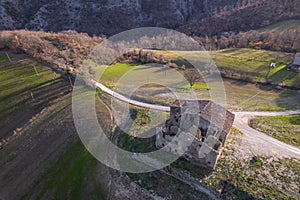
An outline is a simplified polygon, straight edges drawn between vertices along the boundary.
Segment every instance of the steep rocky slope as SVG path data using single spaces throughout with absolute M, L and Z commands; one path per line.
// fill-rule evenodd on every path
M 204 33 L 211 36 L 222 32 L 232 31 L 236 32 L 243 31 L 253 30 L 273 24 L 277 22 L 289 19 L 299 19 L 300 15 L 298 11 L 300 8 L 300 1 L 294 0 L 263 0 L 259 1 L 253 1 L 250 3 L 244 5 L 238 4 L 238 6 L 233 7 L 227 6 L 220 12 L 217 13 L 210 17 L 199 20 L 197 18 L 179 28 L 180 30 L 188 34 L 193 35 L 199 35 Z
M 109 35 L 117 33 L 121 31 L 137 27 L 150 26 L 156 26 L 179 29 L 190 34 L 214 34 L 223 31 L 233 30 L 237 31 L 264 26 L 283 19 L 296 17 L 300 15 L 297 11 L 300 7 L 299 1 L 295 0 L 265 0 L 261 1 L 255 0 L 230 0 L 226 1 L 218 0 L 166 0 L 162 1 L 158 0 L 60 0 L 53 1 L 39 0 L 2 0 L 0 3 L 0 29 L 17 29 L 24 28 L 32 30 L 58 31 L 72 29 L 82 32 L 86 32 L 90 34 L 105 34 Z M 207 26 L 211 27 L 208 30 Z

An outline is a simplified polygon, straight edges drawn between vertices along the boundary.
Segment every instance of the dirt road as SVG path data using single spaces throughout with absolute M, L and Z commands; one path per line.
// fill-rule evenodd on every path
M 296 111 L 276 112 L 235 112 L 234 114 L 236 115 L 234 123 L 234 127 L 242 132 L 244 135 L 242 138 L 240 146 L 245 154 L 250 155 L 260 155 L 271 156 L 284 157 L 295 158 L 300 159 L 300 149 L 282 142 L 254 129 L 250 127 L 248 123 L 251 118 L 258 116 L 280 116 L 296 114 L 300 114 L 300 110 L 294 110 Z M 106 93 L 120 100 L 135 106 L 157 110 L 166 112 L 170 112 L 170 107 L 166 106 L 156 105 L 146 103 L 132 100 L 124 96 L 113 91 L 97 81 L 93 81 L 96 87 L 100 89 Z
M 157 105 L 141 102 L 134 100 L 133 100 L 122 95 L 108 88 L 102 84 L 98 82 L 94 81 L 92 81 L 96 87 L 100 89 L 104 92 L 116 98 L 121 101 L 128 103 L 132 105 L 144 108 L 152 109 L 165 112 L 170 112 L 170 108 L 169 106 L 165 106 Z
M 275 154 L 279 157 L 288 157 L 300 159 L 300 149 L 296 147 L 287 144 L 265 134 L 250 127 L 248 123 L 251 118 L 261 116 L 283 116 L 295 114 L 300 114 L 300 110 L 294 110 L 296 111 L 276 112 L 235 112 L 236 117 L 234 123 L 234 127 L 242 132 L 244 135 L 242 142 L 241 148 L 244 148 L 245 152 L 253 154 L 264 155 L 270 156 Z

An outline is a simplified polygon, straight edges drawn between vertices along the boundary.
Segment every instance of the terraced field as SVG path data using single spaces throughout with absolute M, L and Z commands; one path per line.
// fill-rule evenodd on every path
M 102 191 L 100 183 L 95 183 L 99 162 L 89 154 L 78 138 L 74 125 L 72 113 L 71 88 L 69 79 L 65 73 L 52 70 L 51 66 L 46 66 L 37 62 L 25 55 L 8 52 L 9 58 L 4 51 L 0 53 L 0 86 L 1 90 L 0 97 L 0 137 L 5 145 L 0 150 L 0 161 L 1 165 L 0 180 L 0 199 L 34 199 L 47 198 L 50 193 L 53 198 L 64 199 L 68 197 L 70 199 L 79 199 L 85 197 L 103 199 L 104 195 Z M 97 110 L 102 113 L 100 117 L 106 118 L 105 114 L 109 114 L 109 111 L 101 111 L 102 106 L 97 103 Z M 91 181 L 91 187 L 84 187 Z M 105 122 L 104 118 L 99 120 Z
M 4 58 L 0 69 L 6 76 L 1 83 L 6 86 L 10 85 L 16 93 L 10 94 L 8 90 L 0 101 L 2 105 L 25 101 L 22 107 L 7 111 L 12 113 L 9 121 L 12 127 L 23 126 L 20 130 L 8 139 L 4 146 L 0 151 L 0 188 L 0 199 L 44 199 L 50 197 L 57 199 L 114 199 L 118 200 L 125 199 L 129 196 L 134 199 L 166 198 L 170 193 L 174 199 L 178 195 L 182 197 L 187 196 L 191 199 L 195 199 L 199 197 L 208 198 L 205 194 L 195 190 L 188 185 L 161 173 L 149 174 L 151 178 L 141 176 L 141 181 L 134 178 L 134 174 L 125 174 L 109 169 L 96 160 L 86 149 L 78 138 L 74 124 L 72 113 L 72 105 L 69 80 L 60 77 L 60 75 L 41 65 L 37 65 L 31 69 L 32 63 L 38 64 L 25 56 L 19 57 L 10 54 L 12 62 Z M 109 111 L 102 101 L 102 97 L 100 93 L 95 103 L 99 122 L 104 128 L 111 125 Z M 38 104 L 36 112 L 31 111 L 28 115 L 29 121 L 25 120 L 22 126 L 14 116 L 23 115 L 26 110 L 26 105 L 31 105 L 38 101 L 39 90 L 52 96 L 42 96 L 45 102 Z M 18 79 L 7 79 L 8 75 L 13 78 L 16 74 L 25 85 L 15 85 Z M 162 178 L 161 185 L 153 185 L 158 178 Z M 160 186 L 171 182 L 172 186 L 164 187 Z M 191 191 L 186 194 L 181 193 L 180 190 Z M 61 81 L 52 80 L 54 75 Z M 155 189 L 157 194 L 147 190 Z M 59 86 L 62 91 L 54 89 Z M 165 193 L 166 189 L 170 192 Z M 32 95 L 28 91 L 33 93 L 33 98 Z M 63 85 L 55 85 L 59 83 Z
M 33 60 L 25 55 L 9 53 L 2 51 L 0 54 L 0 129 L 0 139 L 4 139 L 13 134 L 21 130 L 24 124 L 27 123 L 46 107 L 58 98 L 69 92 L 70 92 L 70 82 L 61 77 L 62 75 L 52 70 L 48 67 Z

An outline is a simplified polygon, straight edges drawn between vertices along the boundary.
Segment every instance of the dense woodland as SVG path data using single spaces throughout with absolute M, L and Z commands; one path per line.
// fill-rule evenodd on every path
M 58 33 L 35 32 L 23 30 L 17 31 L 4 31 L 0 32 L 0 49 L 7 49 L 11 50 L 15 52 L 25 53 L 30 56 L 39 61 L 53 64 L 61 68 L 65 69 L 71 66 L 75 68 L 81 66 L 82 62 L 94 47 L 104 39 L 101 37 L 91 37 L 86 34 L 82 33 L 78 33 L 75 31 L 66 31 Z
M 298 30 L 291 29 L 280 32 L 270 33 L 271 32 L 261 33 L 257 31 L 239 32 L 241 33 L 227 32 L 220 35 L 222 36 L 204 37 L 196 37 L 195 39 L 207 50 L 216 50 L 230 48 L 250 48 L 267 50 L 289 52 L 296 52 L 300 51 L 300 35 Z

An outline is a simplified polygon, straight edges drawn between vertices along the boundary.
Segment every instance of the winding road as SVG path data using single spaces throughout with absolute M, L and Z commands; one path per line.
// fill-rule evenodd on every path
M 134 100 L 133 100 L 122 95 L 108 88 L 104 85 L 94 80 L 92 80 L 92 82 L 95 86 L 111 96 L 117 98 L 117 99 L 126 103 L 128 103 L 132 105 L 144 108 L 156 110 L 166 112 L 170 112 L 170 107 L 168 106 L 164 106 L 152 104 L 141 102 Z
M 300 110 L 294 110 L 296 111 L 276 112 L 235 112 L 235 116 L 234 127 L 239 130 L 244 134 L 244 139 L 247 140 L 252 147 L 249 147 L 250 150 L 254 151 L 253 154 L 261 154 L 270 156 L 275 154 L 281 157 L 288 157 L 300 159 L 300 149 L 296 147 L 289 145 L 274 138 L 254 129 L 249 126 L 249 120 L 252 118 L 262 116 L 266 117 L 279 116 L 285 116 L 295 114 L 300 114 Z
M 244 134 L 243 139 L 241 146 L 245 152 L 251 155 L 262 155 L 271 156 L 276 155 L 279 157 L 284 157 L 295 158 L 300 159 L 300 149 L 296 147 L 287 144 L 271 137 L 265 134 L 250 127 L 248 123 L 250 119 L 255 117 L 262 116 L 283 116 L 295 114 L 300 114 L 300 110 L 294 110 L 296 111 L 276 112 L 233 112 L 236 116 L 233 126 Z M 166 112 L 170 112 L 170 107 L 146 103 L 130 99 L 120 94 L 113 91 L 102 84 L 92 79 L 92 83 L 99 89 L 117 99 L 135 106 Z

